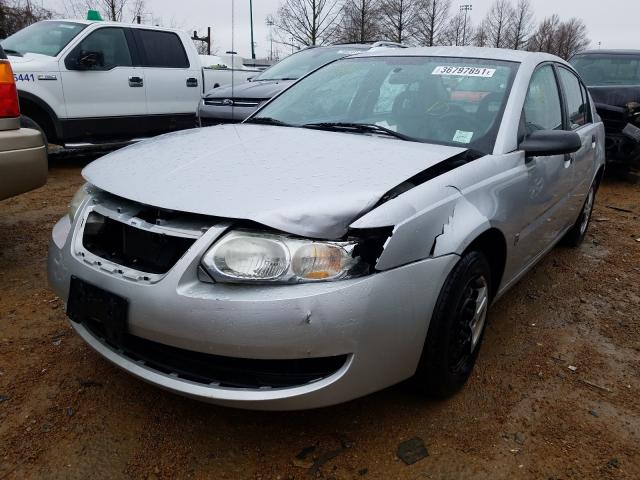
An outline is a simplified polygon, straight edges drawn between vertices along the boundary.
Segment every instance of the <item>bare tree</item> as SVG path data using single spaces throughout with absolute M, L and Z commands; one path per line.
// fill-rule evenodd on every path
M 478 47 L 487 47 L 489 44 L 489 28 L 486 19 L 478 25 L 475 29 L 472 39 L 472 44 Z
M 31 24 L 41 20 L 52 18 L 54 14 L 53 12 L 40 6 L 36 5 L 30 0 L 0 0 L 0 38 L 5 38 L 19 30 L 23 29 Z
M 418 15 L 419 4 L 419 0 L 382 0 L 380 17 L 381 25 L 381 30 L 384 36 L 389 40 L 402 43 L 407 42 L 411 39 L 415 32 L 416 23 Z
M 143 15 L 145 8 L 145 0 L 66 0 L 62 3 L 67 16 L 78 18 L 83 18 L 86 14 L 88 10 L 98 10 L 104 19 L 112 21 L 123 22 L 135 22 L 137 17 Z
M 465 16 L 464 12 L 460 12 L 451 18 L 445 28 L 443 36 L 443 42 L 447 45 L 461 46 L 469 44 L 474 35 L 472 26 L 468 21 L 465 26 Z
M 379 18 L 380 8 L 380 0 L 346 0 L 343 7 L 343 13 L 337 37 L 340 42 L 357 42 L 362 43 L 378 39 L 380 32 Z
M 442 43 L 449 16 L 449 12 L 451 0 L 420 0 L 418 13 L 416 17 L 415 37 L 420 45 L 429 46 L 433 46 Z
M 550 53 L 566 59 L 583 50 L 590 44 L 586 27 L 582 20 L 575 18 L 562 22 L 557 15 L 553 15 L 544 19 L 529 39 L 527 47 L 529 51 L 540 51 Z
M 518 0 L 514 13 L 509 26 L 510 28 L 509 36 L 511 41 L 511 48 L 517 50 L 524 49 L 526 46 L 528 37 L 531 33 L 533 20 L 533 11 L 530 0 Z
M 550 53 L 555 51 L 556 32 L 561 22 L 558 15 L 555 14 L 551 16 L 544 18 L 540 23 L 537 28 L 528 40 L 527 49 L 531 51 L 538 51 Z
M 305 45 L 303 46 L 322 44 L 334 37 L 339 26 L 339 22 L 342 11 L 341 1 L 335 0 L 284 0 L 277 11 L 276 20 L 276 26 L 282 39 L 280 43 L 291 46 Z
M 513 9 L 509 1 L 510 0 L 495 0 L 486 18 L 487 32 L 488 33 L 489 45 L 496 48 L 506 48 L 509 44 L 509 25 L 513 16 Z
M 557 55 L 565 59 L 568 59 L 588 47 L 590 43 L 588 36 L 586 27 L 582 20 L 575 17 L 562 23 L 558 29 L 556 35 Z

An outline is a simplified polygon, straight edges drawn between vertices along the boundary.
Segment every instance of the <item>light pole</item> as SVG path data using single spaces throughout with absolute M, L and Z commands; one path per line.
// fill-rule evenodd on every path
M 275 23 L 271 17 L 266 18 L 266 24 L 269 28 L 270 42 L 270 60 L 273 60 L 273 27 Z
M 256 59 L 255 50 L 254 38 L 253 21 L 252 4 L 252 0 L 249 0 L 250 12 L 250 20 L 251 40 L 251 51 L 252 59 L 254 60 Z
M 462 42 L 463 47 L 466 43 L 466 34 L 467 20 L 468 12 L 473 10 L 472 9 L 472 5 L 470 4 L 460 5 L 460 11 L 465 13 L 464 14 L 463 35 Z

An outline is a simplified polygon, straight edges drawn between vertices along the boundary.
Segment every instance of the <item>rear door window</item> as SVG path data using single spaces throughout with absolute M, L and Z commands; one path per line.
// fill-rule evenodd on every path
M 189 68 L 190 64 L 188 58 L 181 41 L 178 35 L 172 32 L 157 31 L 151 30 L 137 30 L 137 36 L 144 52 L 143 59 L 143 67 L 170 68 Z
M 576 75 L 565 68 L 559 67 L 558 69 L 560 81 L 562 85 L 565 96 L 570 130 L 576 130 L 589 123 L 589 112 L 587 100 L 584 90 Z

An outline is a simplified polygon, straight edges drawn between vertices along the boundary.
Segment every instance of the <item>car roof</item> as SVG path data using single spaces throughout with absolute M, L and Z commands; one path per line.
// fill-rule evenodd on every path
M 607 55 L 640 55 L 640 50 L 634 49 L 600 49 L 596 50 L 590 50 L 581 52 L 575 55 L 575 56 L 604 54 Z
M 363 52 L 353 56 L 357 57 L 380 56 L 418 56 L 447 57 L 476 58 L 481 59 L 510 61 L 512 62 L 538 64 L 547 61 L 556 62 L 568 65 L 568 63 L 559 57 L 547 53 L 537 52 L 531 52 L 519 50 L 504 49 L 466 46 L 451 46 L 449 47 L 415 47 L 389 50 L 387 49 L 376 49 Z

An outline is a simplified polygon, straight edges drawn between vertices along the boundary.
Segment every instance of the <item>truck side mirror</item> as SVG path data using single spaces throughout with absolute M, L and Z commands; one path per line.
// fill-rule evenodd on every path
M 91 70 L 100 67 L 104 66 L 104 55 L 102 52 L 92 51 L 81 51 L 77 58 L 77 64 L 80 70 Z

